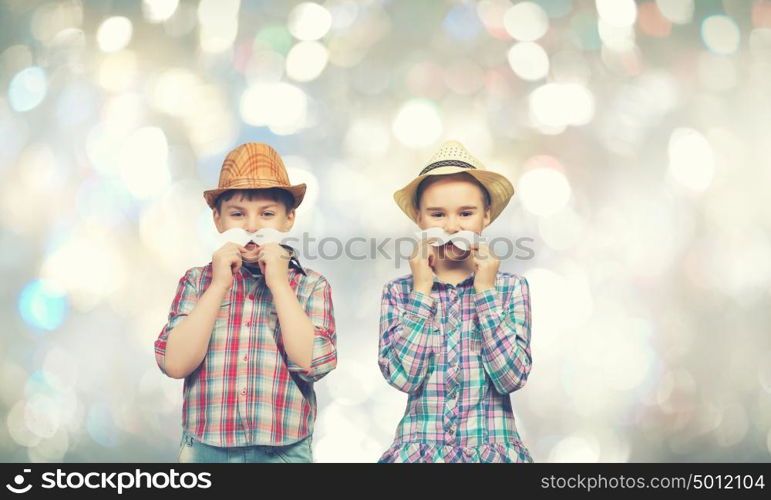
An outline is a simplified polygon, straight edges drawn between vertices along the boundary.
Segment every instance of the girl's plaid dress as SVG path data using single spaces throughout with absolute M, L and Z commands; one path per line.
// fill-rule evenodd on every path
M 393 445 L 380 457 L 380 462 L 533 462 L 529 452 L 519 437 L 509 395 L 524 386 L 532 366 L 530 343 L 531 322 L 528 284 L 525 278 L 515 274 L 498 272 L 494 289 L 476 292 L 473 287 L 474 273 L 455 287 L 435 277 L 430 296 L 413 290 L 412 274 L 386 283 L 382 296 L 379 347 L 379 367 L 389 384 L 408 394 L 407 409 L 397 428 Z

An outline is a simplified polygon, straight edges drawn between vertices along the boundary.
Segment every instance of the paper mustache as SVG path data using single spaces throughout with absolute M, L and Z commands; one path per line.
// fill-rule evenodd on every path
M 449 233 L 441 228 L 436 227 L 415 232 L 418 239 L 435 239 L 429 242 L 432 246 L 441 246 L 451 241 L 458 249 L 465 251 L 469 250 L 473 242 L 484 242 L 486 238 L 472 231 L 464 230 L 453 233 Z
M 231 228 L 218 235 L 217 240 L 218 248 L 226 243 L 233 242 L 243 246 L 247 245 L 250 241 L 258 245 L 262 245 L 266 243 L 282 243 L 291 236 L 286 232 L 282 232 L 272 228 L 263 228 L 253 233 L 240 228 Z

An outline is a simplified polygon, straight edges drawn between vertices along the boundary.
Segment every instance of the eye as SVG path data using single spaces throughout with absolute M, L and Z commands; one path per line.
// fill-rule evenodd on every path
M 465 217 L 473 215 L 472 214 L 472 212 L 468 211 L 463 211 L 465 212 L 461 212 L 461 215 Z
M 274 214 L 274 213 L 269 211 L 265 211 L 264 213 L 263 211 L 263 216 L 268 217 L 273 216 Z
M 432 215 L 430 216 L 435 217 L 441 217 L 443 214 L 440 212 L 434 212 L 430 214 Z
M 240 212 L 235 212 L 231 213 L 231 216 L 238 217 L 236 216 L 240 216 L 243 214 Z

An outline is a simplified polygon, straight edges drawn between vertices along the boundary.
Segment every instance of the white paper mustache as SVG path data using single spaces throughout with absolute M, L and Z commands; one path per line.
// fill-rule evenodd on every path
M 275 229 L 266 227 L 252 233 L 240 228 L 231 228 L 218 235 L 217 240 L 218 248 L 229 242 L 233 242 L 243 246 L 247 245 L 250 241 L 258 245 L 262 245 L 268 243 L 282 243 L 290 236 L 288 232 L 282 232 Z
M 477 233 L 467 230 L 463 230 L 453 233 L 449 233 L 441 228 L 435 227 L 415 232 L 419 240 L 436 238 L 434 241 L 428 242 L 433 246 L 441 246 L 451 241 L 455 246 L 461 250 L 466 251 L 471 248 L 471 244 L 475 242 L 484 242 L 485 238 Z

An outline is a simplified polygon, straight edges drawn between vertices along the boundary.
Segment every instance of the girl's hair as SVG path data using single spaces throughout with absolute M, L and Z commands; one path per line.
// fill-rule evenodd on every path
M 417 186 L 414 202 L 415 208 L 419 210 L 423 192 L 424 192 L 426 188 L 438 180 L 450 177 L 454 177 L 458 179 L 468 181 L 478 186 L 483 195 L 485 210 L 491 206 L 491 201 L 489 193 L 485 187 L 473 176 L 465 172 L 459 172 L 454 174 L 440 175 L 432 175 L 425 178 Z

